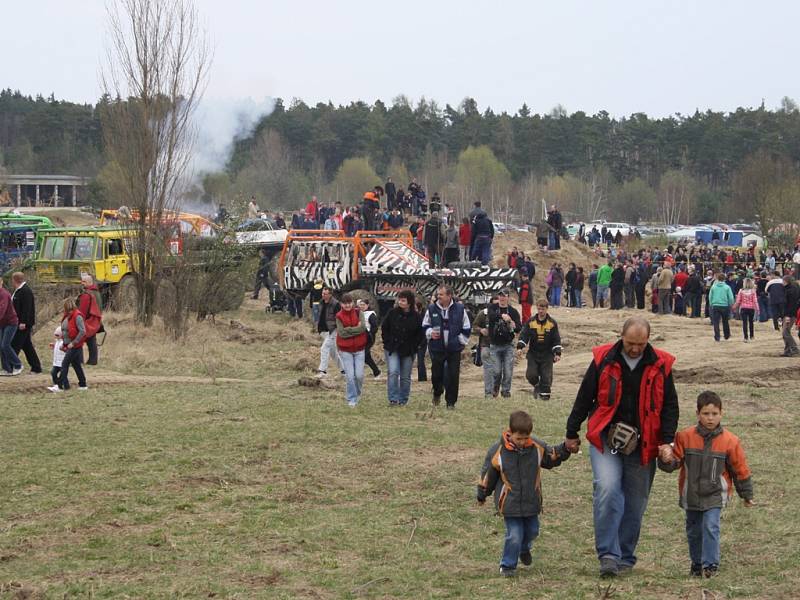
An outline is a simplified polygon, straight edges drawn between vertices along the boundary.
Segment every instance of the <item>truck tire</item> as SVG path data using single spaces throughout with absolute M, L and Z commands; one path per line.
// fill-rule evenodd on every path
M 126 275 L 120 282 L 113 287 L 110 296 L 110 304 L 111 310 L 118 312 L 126 312 L 131 311 L 135 307 L 137 296 L 136 284 L 132 275 Z

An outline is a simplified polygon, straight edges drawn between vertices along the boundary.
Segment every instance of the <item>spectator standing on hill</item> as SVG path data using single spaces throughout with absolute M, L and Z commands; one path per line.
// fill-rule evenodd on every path
M 577 269 L 573 291 L 574 301 L 574 306 L 577 308 L 582 308 L 583 306 L 582 293 L 584 288 L 585 276 L 583 267 L 579 266 Z
M 655 472 L 657 456 L 666 462 L 672 461 L 671 447 L 677 428 L 679 412 L 678 400 L 672 376 L 673 356 L 649 344 L 650 326 L 646 318 L 632 317 L 625 321 L 620 341 L 593 348 L 592 360 L 585 374 L 567 423 L 565 445 L 570 452 L 577 453 L 580 445 L 579 431 L 583 422 L 588 418 L 586 439 L 590 442 L 590 457 L 593 475 L 593 516 L 595 535 L 595 545 L 601 576 L 609 577 L 633 568 L 637 560 L 635 552 Z
M 547 222 L 550 227 L 548 249 L 551 250 L 558 250 L 561 248 L 560 243 L 560 236 L 562 224 L 562 216 L 556 205 L 551 205 L 551 209 L 548 213 L 548 217 Z
M 471 256 L 471 260 L 479 260 L 484 267 L 491 262 L 492 248 L 492 243 L 494 235 L 494 226 L 492 222 L 484 211 L 480 211 L 476 215 L 472 225 Z
M 455 225 L 454 219 L 450 219 L 445 233 L 444 252 L 444 257 L 443 266 L 447 266 L 451 263 L 459 261 L 459 232 Z
M 425 223 L 423 237 L 430 268 L 440 266 L 443 258 L 443 250 L 445 238 L 445 229 L 437 211 L 434 211 Z
M 551 278 L 550 282 L 551 290 L 550 298 L 552 305 L 558 307 L 561 303 L 561 293 L 564 282 L 564 274 L 560 264 L 555 263 L 550 272 Z
M 516 309 L 509 305 L 509 292 L 506 288 L 498 292 L 498 301 L 496 305 L 490 303 L 488 314 L 488 325 L 490 341 L 490 347 L 489 351 L 494 370 L 494 384 L 492 392 L 492 397 L 496 397 L 499 391 L 504 398 L 510 398 L 515 354 L 513 345 L 514 339 L 521 329 L 520 316 Z
M 387 199 L 387 207 L 390 211 L 396 208 L 400 208 L 396 201 L 396 192 L 397 194 L 396 186 L 391 177 L 387 177 L 384 187 L 385 192 Z
M 596 308 L 598 304 L 598 272 L 599 268 L 597 264 L 593 264 L 588 279 L 588 283 L 592 299 L 592 307 Z
M 381 331 L 388 374 L 387 387 L 388 399 L 390 406 L 403 406 L 408 403 L 411 386 L 411 374 L 414 357 L 424 340 L 422 329 L 422 316 L 416 309 L 415 296 L 412 290 L 403 290 L 398 293 L 397 305 L 391 309 L 384 319 L 381 325 Z
M 459 227 L 459 238 L 460 260 L 466 261 L 470 260 L 469 252 L 471 239 L 471 227 L 469 219 L 464 217 Z
M 368 339 L 364 314 L 354 306 L 354 298 L 347 293 L 342 296 L 340 311 L 336 315 L 336 322 L 337 332 L 336 341 L 337 349 L 346 381 L 346 400 L 351 408 L 357 406 L 363 390 L 365 349 L 368 343 Z
M 11 295 L 4 287 L 2 277 L 0 277 L 0 359 L 2 363 L 2 368 L 0 371 L 0 375 L 7 376 L 14 376 L 19 375 L 22 371 L 22 364 L 12 346 L 12 342 L 18 329 L 18 318 L 13 305 L 13 301 Z
M 613 310 L 621 310 L 624 306 L 624 296 L 623 296 L 625 284 L 625 270 L 620 262 L 617 261 L 612 272 L 610 286 L 610 308 Z
M 521 317 L 522 323 L 527 323 L 531 316 L 533 301 L 533 293 L 529 276 L 526 267 L 519 270 L 520 280 L 520 284 L 518 290 L 518 297 L 521 309 Z
M 447 407 L 453 410 L 458 399 L 461 353 L 468 342 L 471 331 L 470 320 L 462 303 L 454 301 L 452 288 L 448 286 L 439 286 L 437 293 L 438 300 L 429 306 L 423 319 L 423 327 L 427 339 L 432 365 L 433 406 L 438 406 L 444 393 Z
M 624 289 L 625 305 L 628 308 L 634 308 L 636 301 L 635 292 L 635 288 L 637 281 L 637 271 L 632 261 L 628 260 L 625 265 Z
M 703 293 L 703 282 L 694 266 L 690 266 L 688 270 L 688 277 L 684 289 L 684 295 L 685 305 L 690 318 L 700 318 L 702 315 L 701 308 Z
M 574 286 L 577 270 L 575 263 L 570 263 L 567 271 L 565 275 L 565 280 L 567 299 L 567 307 L 575 307 L 574 298 Z
M 12 295 L 12 303 L 18 318 L 18 328 L 12 342 L 12 350 L 18 354 L 23 351 L 32 373 L 38 374 L 42 372 L 41 363 L 32 342 L 32 337 L 35 324 L 35 301 L 33 292 L 27 282 L 23 272 L 14 272 L 11 279 L 15 289 Z
M 524 324 L 517 346 L 520 350 L 527 347 L 527 361 L 526 378 L 533 387 L 534 398 L 540 398 L 545 401 L 550 399 L 553 376 L 553 365 L 560 361 L 562 352 L 561 341 L 557 323 L 548 313 L 548 302 L 544 299 L 540 299 L 537 303 L 537 313 Z

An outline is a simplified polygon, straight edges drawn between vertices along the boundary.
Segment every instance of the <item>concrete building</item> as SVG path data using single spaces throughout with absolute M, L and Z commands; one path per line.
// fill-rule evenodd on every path
M 85 197 L 87 187 L 91 179 L 85 177 L 66 175 L 7 175 L 2 178 L 2 181 L 8 189 L 13 203 L 17 206 L 77 206 L 81 197 Z

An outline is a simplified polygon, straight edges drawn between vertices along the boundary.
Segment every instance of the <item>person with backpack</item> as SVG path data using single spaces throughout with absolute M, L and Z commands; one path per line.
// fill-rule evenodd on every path
M 84 273 L 81 277 L 81 281 L 83 288 L 77 299 L 77 306 L 83 316 L 86 329 L 85 345 L 88 350 L 88 360 L 85 364 L 95 366 L 98 364 L 98 347 L 96 339 L 96 334 L 104 331 L 102 321 L 102 314 L 101 305 L 102 299 L 98 288 L 94 283 L 91 275 Z
M 488 326 L 490 342 L 489 352 L 494 370 L 494 384 L 491 397 L 496 397 L 499 391 L 504 398 L 510 397 L 514 362 L 514 350 L 513 343 L 517 333 L 521 330 L 520 316 L 516 309 L 509 305 L 509 292 L 506 288 L 498 291 L 498 301 L 496 305 L 490 303 L 488 314 Z

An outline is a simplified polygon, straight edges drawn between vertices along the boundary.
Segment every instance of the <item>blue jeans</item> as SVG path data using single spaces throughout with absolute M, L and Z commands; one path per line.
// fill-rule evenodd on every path
M 605 304 L 608 299 L 608 295 L 609 285 L 597 285 L 597 304 L 601 307 L 605 307 Z
M 551 305 L 556 306 L 560 306 L 561 302 L 561 296 L 562 286 L 553 286 L 551 289 Z
M 414 358 L 413 355 L 401 357 L 397 352 L 391 353 L 385 352 L 384 354 L 388 372 L 388 380 L 387 384 L 388 392 L 388 400 L 390 404 L 395 404 L 404 405 L 408 403 L 411 386 L 411 372 Z
M 582 290 L 572 288 L 573 302 L 573 307 L 580 308 L 582 307 Z
M 482 363 L 484 387 L 484 395 L 489 396 L 493 394 L 495 382 L 495 368 L 494 357 L 490 350 L 490 347 L 482 347 Z
M 768 321 L 770 316 L 769 313 L 769 309 L 767 299 L 763 297 L 758 297 L 759 311 L 759 322 L 764 322 Z
M 8 325 L 0 328 L 0 359 L 2 362 L 2 369 L 7 372 L 12 372 L 13 370 L 21 368 L 22 364 L 17 354 L 12 347 L 12 341 L 18 329 L 17 325 Z
M 489 349 L 494 376 L 493 383 L 494 388 L 502 388 L 502 392 L 508 394 L 510 391 L 512 382 L 514 361 L 514 347 L 510 344 L 502 345 L 491 345 Z
M 596 551 L 599 558 L 609 557 L 615 559 L 621 564 L 632 566 L 636 563 L 635 549 L 639 538 L 643 515 L 646 509 L 656 465 L 655 459 L 643 467 L 640 462 L 640 455 L 638 450 L 627 456 L 620 453 L 613 455 L 605 444 L 605 434 L 600 437 L 605 447 L 603 452 L 590 444 L 590 456 L 593 473 L 593 514 Z
M 491 260 L 491 250 L 492 238 L 487 235 L 480 235 L 475 238 L 473 249 L 473 260 L 479 260 L 484 266 L 489 264 Z
M 339 355 L 343 369 L 345 373 L 346 385 L 346 397 L 348 404 L 353 405 L 357 404 L 360 398 L 363 385 L 364 375 L 364 364 L 365 352 L 363 350 L 356 352 L 351 352 L 339 351 Z
M 703 511 L 686 510 L 686 530 L 691 562 L 695 565 L 701 565 L 705 568 L 711 565 L 720 565 L 720 508 L 715 508 Z
M 525 517 L 505 517 L 505 522 L 506 532 L 504 544 L 503 555 L 501 559 L 500 566 L 507 569 L 516 569 L 520 553 L 525 552 L 530 552 L 533 540 L 538 536 L 539 530 L 539 521 L 537 515 Z

